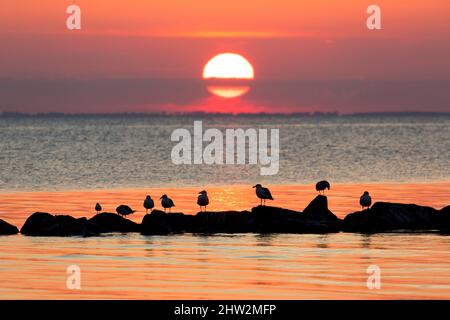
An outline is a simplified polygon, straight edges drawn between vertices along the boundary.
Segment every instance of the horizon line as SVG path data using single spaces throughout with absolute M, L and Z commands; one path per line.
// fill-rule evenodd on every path
M 113 112 L 109 113 L 83 112 L 76 113 L 54 112 L 38 112 L 34 113 L 28 112 L 4 112 L 0 111 L 0 118 L 15 117 L 43 117 L 47 116 L 60 117 L 73 116 L 71 117 L 84 116 L 161 116 L 165 117 L 176 116 L 196 116 L 200 115 L 205 116 L 301 116 L 310 117 L 333 116 L 345 117 L 346 116 L 410 116 L 414 115 L 425 116 L 450 116 L 450 112 L 406 111 L 400 111 L 364 112 L 342 113 L 337 111 L 331 112 L 322 112 L 318 111 L 314 112 L 285 112 L 287 113 L 277 112 L 273 113 L 267 112 L 257 112 L 253 113 L 245 112 L 240 113 L 224 112 L 207 112 L 201 111 L 179 112 Z

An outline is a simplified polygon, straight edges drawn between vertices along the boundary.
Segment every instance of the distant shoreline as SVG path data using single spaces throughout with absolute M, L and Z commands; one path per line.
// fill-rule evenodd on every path
M 376 116 L 381 117 L 400 117 L 423 116 L 423 117 L 450 116 L 450 112 L 424 112 L 406 111 L 404 112 L 373 112 L 351 113 L 327 112 L 305 112 L 283 113 L 219 113 L 197 112 L 174 112 L 170 113 L 164 112 L 146 112 L 114 113 L 56 113 L 52 112 L 46 113 L 33 113 L 11 112 L 0 112 L 0 118 L 45 117 L 143 117 L 177 117 L 181 116 L 188 117 L 196 117 L 200 116 L 209 117 L 241 117 L 245 118 L 260 117 L 292 117 L 292 116 L 309 118 L 322 117 L 346 117 L 350 118 L 355 117 L 372 117 Z

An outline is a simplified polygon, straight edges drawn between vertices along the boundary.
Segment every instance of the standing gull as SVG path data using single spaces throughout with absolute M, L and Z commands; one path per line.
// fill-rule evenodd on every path
M 98 203 L 96 203 L 95 208 L 95 210 L 98 214 L 101 210 L 102 212 L 102 206 Z
M 168 207 L 170 213 L 171 207 L 175 206 L 173 201 L 165 194 L 160 198 L 162 207 L 163 207 L 165 212 Z
M 154 202 L 152 198 L 151 199 L 150 195 L 147 195 L 144 201 L 143 205 L 146 210 L 146 212 L 147 214 L 149 209 L 150 210 L 154 208 Z
M 325 193 L 325 189 L 331 190 L 330 189 L 330 183 L 328 181 L 324 180 L 323 181 L 319 181 L 316 185 L 316 189 L 320 194 L 321 190 L 323 194 Z
M 137 211 L 131 209 L 129 206 L 125 205 L 121 205 L 116 208 L 116 212 L 121 216 L 126 216 L 132 214 Z
M 369 196 L 369 192 L 365 191 L 363 195 L 360 198 L 360 204 L 362 207 L 363 210 L 365 207 L 370 208 L 371 204 L 372 204 L 372 200 L 370 194 Z
M 256 193 L 257 197 L 261 199 L 261 201 L 260 205 L 263 205 L 263 200 L 264 202 L 264 206 L 267 199 L 272 200 L 274 200 L 269 189 L 261 186 L 261 184 L 257 184 L 252 188 L 256 188 Z
M 206 211 L 206 207 L 209 203 L 209 199 L 206 191 L 204 190 L 200 192 L 198 198 L 197 203 L 200 207 L 201 212 L 202 211 L 202 207 L 205 207 L 205 211 Z

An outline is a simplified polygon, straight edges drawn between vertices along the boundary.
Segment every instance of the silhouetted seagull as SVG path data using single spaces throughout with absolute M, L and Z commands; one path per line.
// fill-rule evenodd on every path
M 96 203 L 95 208 L 95 209 L 97 212 L 98 214 L 101 210 L 102 212 L 102 206 L 98 203 Z
M 274 200 L 269 189 L 261 186 L 261 184 L 257 184 L 252 188 L 256 188 L 256 193 L 257 197 L 261 199 L 261 205 L 263 205 L 263 200 L 264 202 L 264 206 L 265 204 L 266 199 L 273 200 Z
M 165 213 L 167 208 L 169 209 L 169 213 L 170 211 L 172 209 L 170 208 L 175 206 L 173 201 L 165 194 L 159 199 L 161 200 L 161 204 L 164 209 Z
M 205 211 L 206 211 L 206 207 L 209 203 L 209 199 L 205 190 L 204 190 L 200 192 L 198 198 L 197 203 L 200 207 L 201 212 L 202 211 L 202 207 L 205 207 Z
M 365 207 L 370 208 L 371 204 L 372 204 L 372 200 L 370 194 L 369 196 L 369 192 L 365 191 L 363 195 L 361 196 L 360 200 L 360 204 L 362 207 L 363 210 Z
M 150 195 L 147 195 L 144 201 L 143 205 L 146 210 L 146 213 L 148 213 L 149 208 L 150 210 L 154 208 L 154 203 L 153 199 L 151 199 Z
M 116 212 L 121 216 L 126 216 L 132 214 L 137 211 L 131 209 L 129 206 L 125 205 L 121 205 L 116 208 Z
M 316 189 L 320 194 L 321 190 L 324 195 L 325 189 L 331 190 L 330 189 L 330 183 L 328 181 L 322 180 L 324 181 L 319 181 L 316 185 Z

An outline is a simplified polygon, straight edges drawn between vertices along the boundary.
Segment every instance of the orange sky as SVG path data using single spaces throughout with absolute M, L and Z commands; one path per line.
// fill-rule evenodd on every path
M 352 80 L 397 81 L 446 81 L 443 89 L 429 83 L 414 91 L 415 96 L 407 97 L 404 92 L 405 84 L 397 84 L 389 100 L 375 105 L 363 106 L 361 111 L 390 111 L 412 110 L 449 111 L 447 94 L 450 78 L 450 19 L 450 2 L 443 0 L 418 1 L 386 0 L 375 1 L 382 9 L 382 31 L 369 31 L 366 27 L 366 9 L 373 1 L 351 0 L 288 1 L 284 0 L 229 0 L 225 1 L 187 0 L 152 1 L 144 0 L 79 0 L 75 1 L 47 0 L 3 0 L 0 15 L 0 40 L 3 44 L 0 53 L 0 82 L 4 87 L 6 79 L 24 80 L 83 79 L 199 79 L 204 65 L 215 53 L 234 52 L 245 55 L 254 66 L 258 81 L 329 81 Z M 317 86 L 318 96 L 301 96 L 283 93 L 283 84 L 272 84 L 278 93 L 270 97 L 265 96 L 262 89 L 253 89 L 247 98 L 253 106 L 276 100 L 286 106 L 286 110 L 301 111 L 333 111 L 354 112 L 360 100 L 364 101 L 379 93 L 367 85 L 357 91 L 367 95 L 356 98 L 353 87 L 345 95 L 350 98 L 334 103 L 321 101 L 329 94 L 341 96 L 334 88 L 336 83 L 328 83 L 327 88 L 322 84 Z M 55 100 L 68 99 L 45 94 L 40 105 L 29 106 L 33 93 L 23 84 L 6 84 L 12 86 L 8 91 L 23 92 L 20 96 L 0 91 L 0 96 L 5 103 L 0 107 L 0 111 L 57 111 Z M 132 106 L 132 111 L 158 111 L 153 105 L 178 105 L 177 110 L 184 110 L 186 105 L 200 105 L 209 95 L 203 87 L 196 89 L 195 97 L 185 104 L 166 98 L 159 97 L 154 101 L 140 92 L 142 103 Z M 69 4 L 78 4 L 82 10 L 82 31 L 68 31 L 65 27 L 66 9 Z M 86 111 L 104 111 L 105 105 L 93 104 Z M 183 90 L 179 90 L 179 100 L 188 101 L 191 97 L 183 96 Z M 434 100 L 426 107 L 422 105 L 431 94 Z M 88 95 L 77 87 L 77 97 Z M 376 85 L 393 87 L 382 82 Z M 60 111 L 74 111 L 68 107 Z M 22 96 L 31 97 L 26 102 Z M 170 83 L 167 88 L 176 86 Z M 159 87 L 158 92 L 166 90 Z
M 306 36 L 321 37 L 346 36 L 351 37 L 365 34 L 365 11 L 368 5 L 375 3 L 383 9 L 385 27 L 389 29 L 389 36 L 404 36 L 409 39 L 414 38 L 419 34 L 438 38 L 436 32 L 442 31 L 449 26 L 448 16 L 450 4 L 447 0 L 388 0 L 371 1 L 361 0 L 323 0 L 315 1 L 239 0 L 216 1 L 202 0 L 170 0 L 166 1 L 136 0 L 129 1 L 91 0 L 64 1 L 58 0 L 41 0 L 37 3 L 32 0 L 23 0 L 19 1 L 5 0 L 2 5 L 1 20 L 6 30 L 37 33 L 44 32 L 63 32 L 65 9 L 70 4 L 78 4 L 83 12 L 84 31 L 88 33 L 139 34 L 166 36 L 187 36 L 224 34 L 258 36 Z

